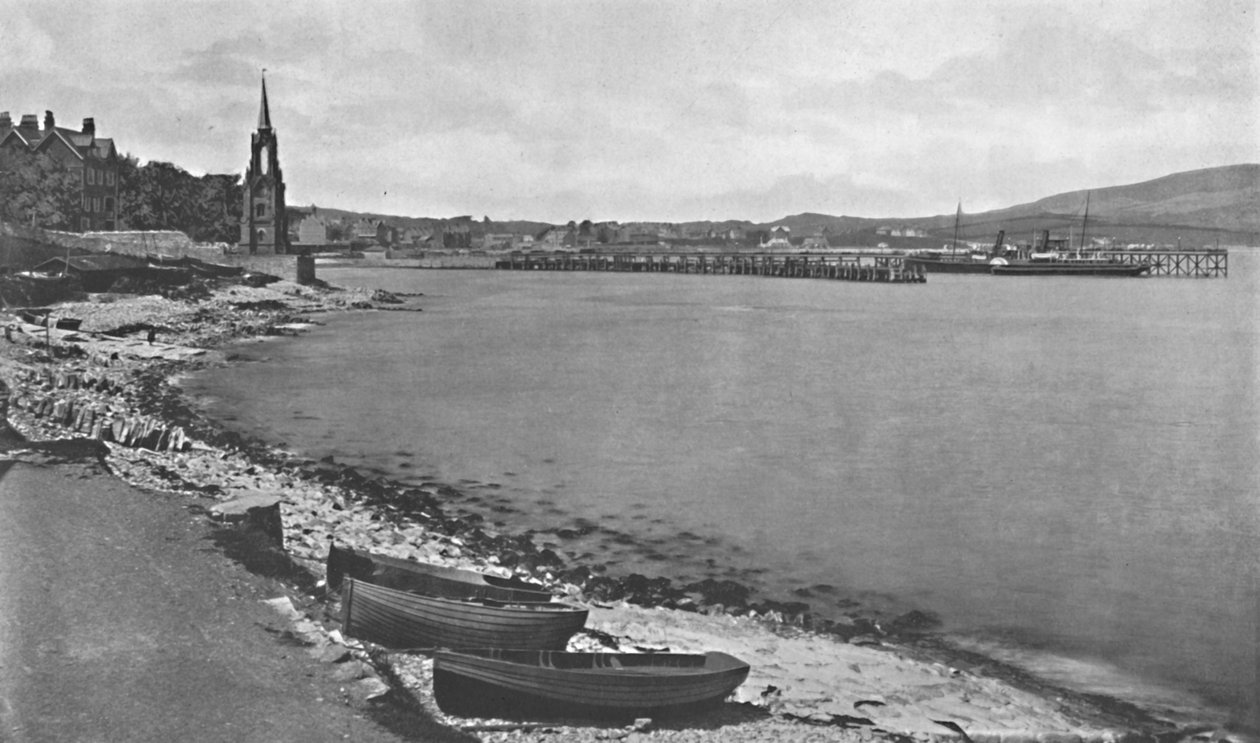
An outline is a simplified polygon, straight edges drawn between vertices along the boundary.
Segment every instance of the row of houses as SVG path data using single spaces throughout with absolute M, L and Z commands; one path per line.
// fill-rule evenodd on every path
M 53 111 L 45 111 L 42 128 L 36 114 L 26 114 L 15 124 L 9 112 L 4 110 L 0 115 L 0 149 L 12 154 L 34 157 L 44 155 L 70 169 L 78 192 L 74 211 L 69 217 L 70 227 L 83 231 L 112 231 L 118 228 L 119 193 L 120 183 L 119 173 L 120 159 L 113 139 L 97 137 L 94 117 L 84 118 L 79 130 L 58 126 Z

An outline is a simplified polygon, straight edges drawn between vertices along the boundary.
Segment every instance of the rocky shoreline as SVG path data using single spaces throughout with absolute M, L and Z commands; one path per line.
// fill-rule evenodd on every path
M 978 658 L 963 666 L 960 653 L 913 635 L 933 620 L 918 612 L 883 620 L 855 615 L 844 621 L 816 618 L 802 602 L 755 598 L 735 581 L 707 580 L 680 586 L 661 576 L 608 577 L 598 564 L 574 564 L 548 534 L 497 532 L 464 502 L 464 493 L 442 482 L 407 487 L 365 474 L 331 459 L 313 461 L 224 430 L 194 409 L 170 380 L 204 365 L 230 363 L 228 343 L 301 332 L 323 312 L 420 309 L 419 298 L 367 291 L 304 286 L 282 281 L 263 287 L 219 282 L 188 298 L 93 296 L 91 301 L 58 305 L 53 314 L 83 319 L 77 331 L 38 328 L 8 317 L 0 374 L 9 389 L 7 419 L 32 441 L 82 436 L 104 443 L 108 467 L 124 480 L 153 490 L 186 492 L 204 500 L 207 515 L 239 526 L 220 546 L 249 565 L 286 577 L 295 590 L 276 604 L 291 616 L 297 636 L 346 680 L 348 694 L 367 704 L 412 706 L 485 740 L 653 739 L 670 740 L 861 740 L 886 738 L 1068 741 L 1166 738 L 1222 739 L 1215 720 L 1197 726 L 1172 714 L 1157 716 L 1111 700 L 1072 695 Z M 543 725 L 445 717 L 432 702 L 428 686 L 431 661 L 423 656 L 387 652 L 341 636 L 335 619 L 337 598 L 323 592 L 323 562 L 331 542 L 408 558 L 531 577 L 547 584 L 555 593 L 593 608 L 588 630 L 574 639 L 574 648 L 725 650 L 750 661 L 755 670 L 730 704 L 696 719 L 615 725 Z

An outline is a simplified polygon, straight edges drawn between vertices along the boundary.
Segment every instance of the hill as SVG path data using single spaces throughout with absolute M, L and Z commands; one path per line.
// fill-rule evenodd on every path
M 1064 234 L 1073 229 L 1079 234 L 1087 192 L 1089 196 L 1089 233 L 1106 235 L 1122 242 L 1193 246 L 1212 245 L 1260 245 L 1260 164 L 1243 164 L 1183 172 L 1133 184 L 1079 190 L 1052 195 L 1033 202 L 979 213 L 963 213 L 958 237 L 975 242 L 991 242 L 999 230 L 1005 231 L 1008 240 L 1028 240 L 1036 231 L 1045 230 Z M 764 223 L 741 220 L 683 222 L 675 226 L 687 232 L 736 229 L 750 231 L 786 225 L 794 235 L 845 235 L 849 245 L 873 245 L 882 242 L 898 247 L 924 247 L 917 242 L 937 243 L 944 238 L 952 238 L 955 217 L 953 213 L 926 217 L 872 218 L 803 213 Z M 470 222 L 475 232 L 535 234 L 550 224 L 533 221 L 494 222 L 463 217 L 440 219 L 360 213 L 320 207 L 318 213 L 334 218 L 378 218 L 399 226 L 428 228 L 459 221 Z M 919 230 L 930 236 L 898 240 L 876 231 L 882 227 Z M 917 244 L 899 245 L 909 239 Z
M 1087 193 L 1089 197 L 1089 232 L 1108 235 L 1125 242 L 1198 245 L 1214 243 L 1260 245 L 1260 164 L 1245 164 L 1183 172 L 1133 184 L 1060 193 L 1030 203 L 964 216 L 959 231 L 969 239 L 990 239 L 1000 228 L 1010 235 L 1030 235 L 1037 230 L 1066 231 L 1074 227 L 1080 229 Z M 953 232 L 954 214 L 897 221 L 928 230 L 937 236 Z

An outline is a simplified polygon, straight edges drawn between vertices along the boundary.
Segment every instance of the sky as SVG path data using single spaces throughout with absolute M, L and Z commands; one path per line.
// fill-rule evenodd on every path
M 35 3 L 0 0 L 0 107 L 14 116 L 54 110 L 58 125 L 76 128 L 90 115 L 100 135 L 143 161 L 170 161 L 193 173 L 244 173 L 258 116 L 260 77 L 264 69 L 289 203 L 410 216 L 577 221 L 771 220 L 804 212 L 871 217 L 916 217 L 1005 207 L 1072 190 L 1127 184 L 1204 167 L 1260 162 L 1260 6 L 1253 0 L 688 0 L 551 0 L 336 2 L 86 0 Z

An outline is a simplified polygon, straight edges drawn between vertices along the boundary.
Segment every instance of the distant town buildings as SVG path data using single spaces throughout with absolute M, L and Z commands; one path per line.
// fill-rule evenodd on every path
M 789 227 L 785 226 L 775 226 L 770 230 L 765 239 L 759 246 L 765 249 L 784 248 L 791 247 L 791 231 Z
M 907 227 L 903 227 L 881 226 L 876 229 L 876 234 L 882 236 L 907 237 L 928 237 L 927 231 L 922 229 Z
M 323 217 L 313 215 L 303 218 L 297 225 L 296 243 L 300 245 L 315 246 L 323 246 L 329 242 L 329 224 Z
M 46 155 L 77 173 L 79 188 L 78 210 L 68 218 L 71 224 L 80 231 L 113 231 L 118 229 L 119 189 L 119 158 L 112 138 L 97 138 L 94 118 L 84 118 L 80 131 L 57 126 L 53 112 L 46 110 L 42 130 L 36 114 L 24 115 L 15 127 L 9 112 L 0 112 L 0 148 L 31 155 Z
M 251 159 L 245 175 L 240 244 L 247 247 L 250 255 L 285 254 L 288 250 L 288 225 L 285 201 L 285 187 L 279 163 L 277 135 L 271 124 L 265 81 L 263 78 L 258 126 L 251 138 Z

